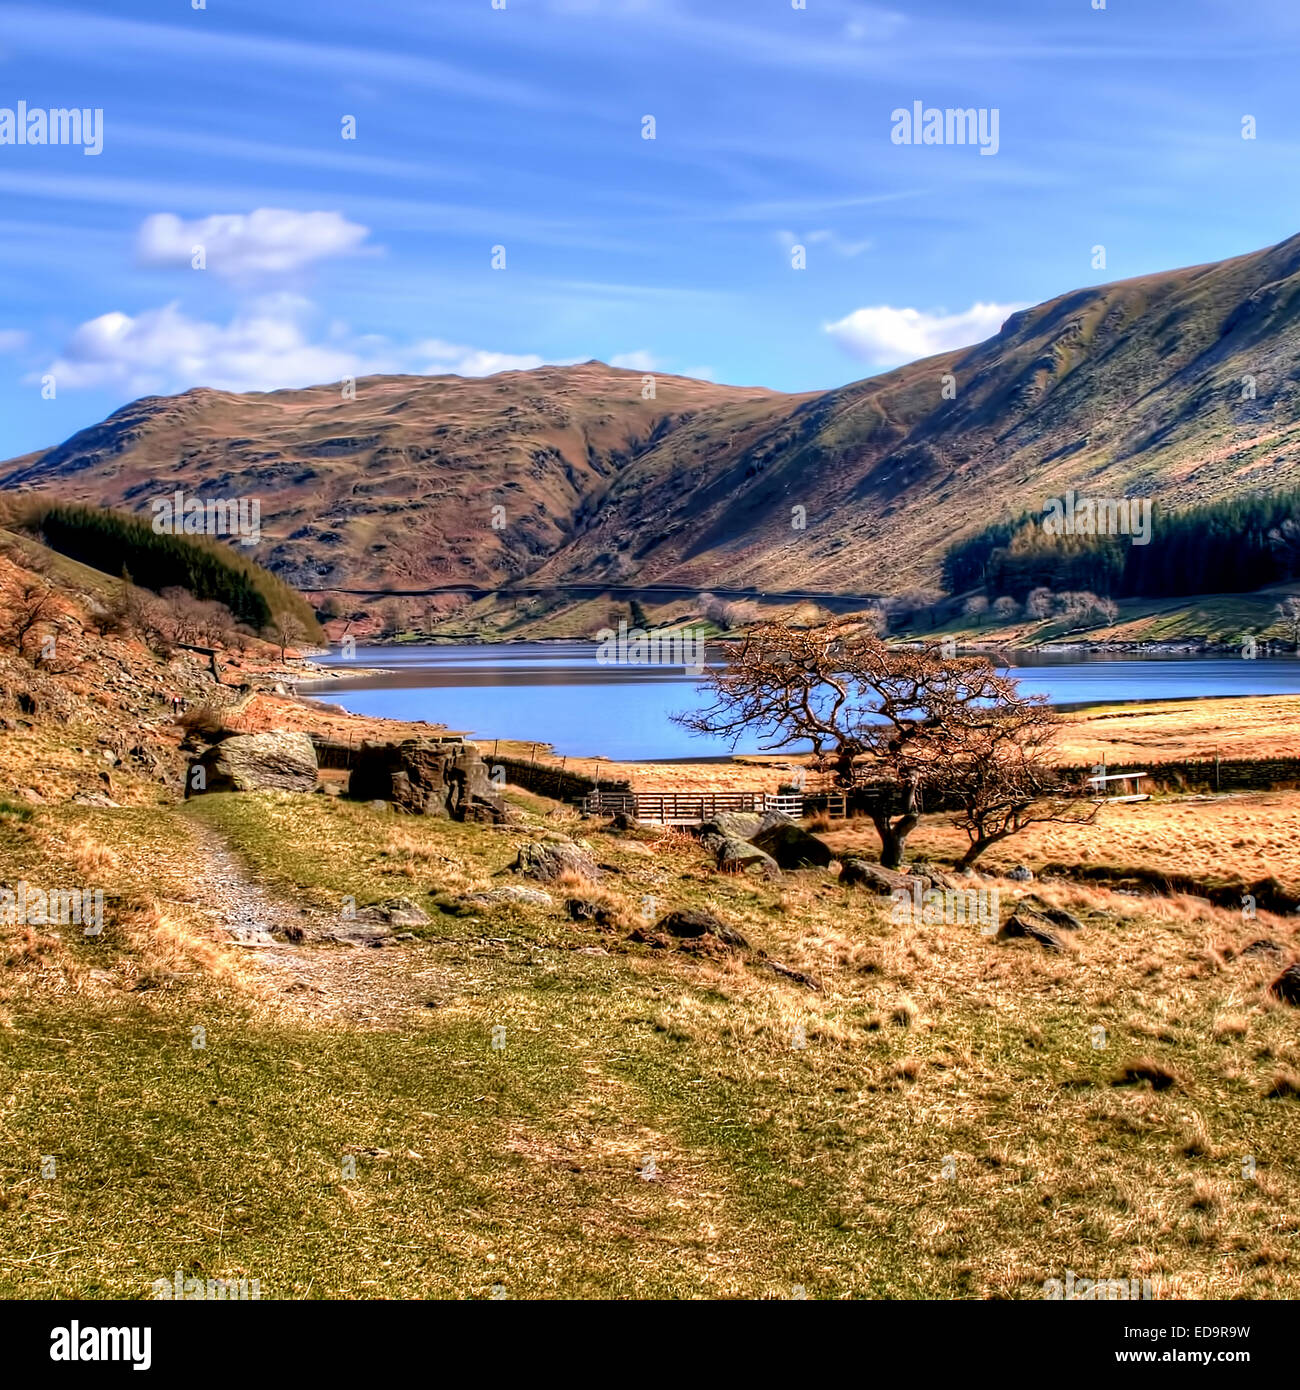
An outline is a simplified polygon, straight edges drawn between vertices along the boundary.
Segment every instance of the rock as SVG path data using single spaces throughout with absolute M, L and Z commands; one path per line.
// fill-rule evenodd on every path
M 665 915 L 655 924 L 654 931 L 678 938 L 692 939 L 710 935 L 731 946 L 746 949 L 749 944 L 741 934 L 713 913 L 706 910 L 694 909 L 682 909 Z
M 431 920 L 421 907 L 409 899 L 398 897 L 376 904 L 370 905 L 356 912 L 353 920 L 367 924 L 379 924 L 402 927 L 424 925 Z
M 1276 955 L 1281 956 L 1285 954 L 1285 950 L 1281 945 L 1270 939 L 1264 938 L 1253 941 L 1247 945 L 1239 952 L 1240 956 Z
M 243 792 L 265 790 L 313 792 L 317 781 L 317 763 L 314 745 L 305 733 L 289 731 L 271 731 L 256 734 L 234 735 L 207 749 L 197 762 L 204 771 L 204 785 L 196 788 L 192 771 L 186 778 L 186 796 L 216 792 Z
M 532 841 L 520 846 L 516 861 L 510 866 L 511 871 L 544 882 L 553 882 L 568 872 L 594 881 L 601 876 L 601 871 L 584 848 L 570 841 L 559 839 L 547 839 L 542 841 Z
M 878 864 L 858 858 L 850 858 L 843 861 L 839 878 L 840 883 L 846 886 L 861 886 L 869 888 L 885 897 L 900 889 L 910 894 L 914 893 L 915 885 L 919 883 L 923 892 L 930 887 L 930 879 L 919 875 L 912 875 L 888 869 Z
M 1019 911 L 1027 910 L 1044 919 L 1053 926 L 1068 931 L 1081 931 L 1084 925 L 1081 920 L 1063 909 L 1047 903 L 1033 894 L 1023 898 L 1018 906 Z
M 1300 963 L 1292 963 L 1270 986 L 1270 994 L 1292 1007 L 1300 1007 Z
M 611 824 L 614 829 L 623 830 L 629 830 L 634 828 L 640 823 L 626 811 L 618 811 L 612 817 Z
M 507 885 L 493 889 L 465 895 L 460 901 L 467 904 L 489 907 L 507 903 L 520 904 L 550 909 L 553 905 L 553 900 L 549 894 L 542 890 L 520 885 Z
M 714 837 L 737 839 L 748 841 L 751 835 L 763 829 L 761 813 L 736 812 L 719 813 L 712 819 L 701 823 L 695 831 L 701 838 Z
M 393 809 L 390 802 L 380 799 L 368 801 L 367 806 L 371 809 L 380 812 L 387 812 Z
M 1010 879 L 1021 882 L 1028 882 L 1033 881 L 1034 877 L 1033 872 L 1023 865 L 1018 865 L 1009 872 L 1007 876 Z
M 702 822 L 694 832 L 701 838 L 718 837 L 722 839 L 738 839 L 751 842 L 761 833 L 777 825 L 795 825 L 790 817 L 779 811 L 765 812 L 728 812 L 720 813 L 710 820 Z
M 1034 940 L 1048 949 L 1059 950 L 1063 949 L 1063 941 L 1051 928 L 1049 923 L 1032 912 L 1021 907 L 1003 924 L 996 934 L 998 940 L 1021 938 Z
M 120 804 L 99 792 L 77 792 L 72 796 L 71 801 L 76 804 L 85 805 L 102 808 L 116 808 Z
M 777 961 L 769 959 L 764 962 L 767 967 L 780 976 L 815 991 L 820 991 L 822 986 L 816 979 L 802 972 L 793 969 Z
M 719 872 L 738 873 L 757 867 L 768 880 L 780 879 L 780 869 L 775 860 L 764 851 L 744 840 L 727 837 L 716 851 Z
M 490 780 L 488 770 L 476 746 L 464 741 L 442 741 L 427 738 L 406 740 L 395 744 L 363 743 L 349 780 L 349 796 L 356 800 L 390 802 L 407 813 L 446 817 L 459 821 L 499 823 L 505 820 L 505 809 Z
M 760 829 L 750 842 L 770 855 L 781 869 L 824 868 L 832 861 L 832 852 L 826 844 L 791 821 Z
M 565 909 L 571 920 L 578 922 L 591 922 L 601 926 L 617 925 L 617 911 L 608 904 L 585 898 L 571 897 L 566 900 Z
M 926 878 L 934 889 L 957 891 L 962 885 L 958 876 L 947 872 L 928 862 L 918 862 L 913 865 L 913 875 Z M 973 873 L 967 870 L 963 877 L 974 877 Z

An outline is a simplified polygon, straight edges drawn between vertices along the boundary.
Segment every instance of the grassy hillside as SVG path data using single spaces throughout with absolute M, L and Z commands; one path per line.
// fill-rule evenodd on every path
M 161 814 L 70 807 L 0 815 L 0 873 L 104 881 L 114 904 L 102 938 L 34 932 L 6 944 L 0 1059 L 8 1101 L 0 1162 L 0 1291 L 9 1296 L 140 1296 L 155 1277 L 257 1277 L 265 1297 L 1002 1297 L 1037 1298 L 1051 1276 L 1151 1278 L 1157 1297 L 1294 1297 L 1297 1184 L 1292 1158 L 1296 1046 L 1289 1012 L 1266 1001 L 1269 962 L 1235 954 L 1250 932 L 1294 939 L 1292 923 L 1249 923 L 1190 900 L 1146 904 L 1093 889 L 1042 888 L 1085 920 L 1068 954 L 980 937 L 977 926 L 891 926 L 887 902 L 844 889 L 820 870 L 768 884 L 718 878 L 689 841 L 590 831 L 617 927 L 571 922 L 562 909 L 513 905 L 443 916 L 382 951 L 305 945 L 239 952 L 213 934 L 231 880 L 205 873 L 217 835 L 291 922 L 335 915 L 343 893 L 362 903 L 399 894 L 424 902 L 499 883 L 517 838 L 557 824 L 526 798 L 516 838 L 441 821 L 403 820 L 328 797 L 211 797 Z M 668 906 L 710 906 L 745 935 L 749 949 L 634 940 L 646 893 Z M 776 974 L 769 960 L 808 975 L 811 987 Z

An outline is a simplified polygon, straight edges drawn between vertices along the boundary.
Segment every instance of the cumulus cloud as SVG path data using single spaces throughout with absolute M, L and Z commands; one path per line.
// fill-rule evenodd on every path
M 612 355 L 608 364 L 616 368 L 642 372 L 650 372 L 658 370 L 662 365 L 659 360 L 650 352 L 645 349 Z
M 912 308 L 881 306 L 858 309 L 839 321 L 825 325 L 825 329 L 840 347 L 855 357 L 879 365 L 897 365 L 980 342 L 995 334 L 1009 315 L 1026 306 L 1022 304 L 979 303 L 964 312 L 956 314 L 930 313 Z
M 47 370 L 66 389 L 111 389 L 134 395 L 169 393 L 199 386 L 235 391 L 264 391 L 305 386 L 382 373 L 451 374 L 476 377 L 543 366 L 548 360 L 538 355 L 501 352 L 435 339 L 400 345 L 378 334 L 355 334 L 338 319 L 316 332 L 316 306 L 297 296 L 281 294 L 255 299 L 225 324 L 189 317 L 176 302 L 132 316 L 121 312 L 107 313 L 80 325 Z M 561 359 L 559 365 L 581 359 Z
M 546 359 L 535 354 L 513 354 L 478 349 L 431 338 L 415 345 L 410 354 L 415 366 L 407 369 L 430 375 L 451 374 L 465 376 L 484 376 L 507 370 L 528 370 L 545 364 Z
M 70 388 L 119 388 L 136 394 L 166 392 L 201 385 L 230 390 L 264 390 L 322 382 L 357 374 L 361 358 L 346 345 L 312 341 L 292 304 L 253 305 L 224 324 L 192 319 L 174 303 L 133 316 L 120 312 L 107 313 L 82 324 L 72 335 L 61 354 L 48 369 L 60 385 Z
M 142 265 L 163 268 L 191 268 L 196 248 L 202 246 L 207 270 L 226 279 L 243 280 L 295 272 L 315 262 L 355 252 L 369 234 L 369 229 L 334 212 L 261 208 L 247 214 L 220 214 L 188 221 L 168 212 L 150 215 L 141 226 L 137 237 L 137 255 Z

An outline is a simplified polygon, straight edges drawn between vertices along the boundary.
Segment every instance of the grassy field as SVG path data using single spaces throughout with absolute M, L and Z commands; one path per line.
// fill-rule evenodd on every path
M 104 935 L 5 926 L 0 1003 L 0 1296 L 133 1296 L 180 1267 L 189 1276 L 259 1279 L 263 1297 L 1037 1297 L 1048 1277 L 1150 1278 L 1159 1297 L 1296 1297 L 1300 1183 L 1294 1167 L 1300 1060 L 1294 1013 L 1266 996 L 1277 961 L 1238 952 L 1261 934 L 1296 947 L 1291 921 L 1242 919 L 1193 899 L 1138 899 L 1066 883 L 1034 888 L 1084 919 L 1063 953 L 982 936 L 977 926 L 891 923 L 889 903 L 807 870 L 771 884 L 717 876 L 701 850 L 680 834 L 613 833 L 534 798 L 515 798 L 527 821 L 503 830 L 399 818 L 324 796 L 213 796 L 180 808 L 9 807 L 0 811 L 0 881 L 99 882 L 110 895 Z M 210 898 L 212 845 L 228 845 L 251 882 L 306 920 L 326 920 L 348 895 L 361 904 L 400 895 L 426 904 L 432 922 L 382 950 L 315 944 L 243 951 L 216 938 Z M 552 906 L 437 910 L 459 894 L 500 885 L 519 841 L 555 830 L 586 836 L 603 877 L 567 890 L 601 897 L 611 924 L 568 921 L 561 887 Z M 709 906 L 745 936 L 749 947 L 689 949 L 636 928 L 679 906 Z M 1137 854 L 1156 826 L 1111 815 L 1096 830 L 1095 854 Z M 1300 797 L 1258 802 L 1280 845 L 1300 821 Z M 1170 806 L 1165 834 L 1220 844 L 1227 825 L 1186 825 Z M 1262 840 L 1251 853 L 1296 880 L 1300 864 Z M 917 849 L 941 853 L 947 831 L 925 825 Z

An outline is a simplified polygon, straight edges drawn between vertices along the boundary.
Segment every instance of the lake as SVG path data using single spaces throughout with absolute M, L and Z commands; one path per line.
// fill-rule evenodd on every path
M 698 679 L 679 668 L 597 664 L 595 643 L 574 642 L 450 646 L 359 647 L 351 660 L 335 655 L 320 661 L 335 667 L 385 667 L 384 674 L 298 685 L 300 693 L 317 695 L 354 712 L 399 719 L 435 721 L 482 739 L 500 738 L 549 743 L 563 756 L 603 756 L 621 761 L 723 757 L 733 750 L 723 741 L 694 736 L 670 721 L 669 715 L 699 706 Z M 1063 654 L 1018 654 L 1011 668 L 1025 692 L 1042 692 L 1058 705 L 1137 700 L 1300 693 L 1300 662 L 1294 658 L 1266 659 L 1164 657 L 1138 660 Z M 742 739 L 735 752 L 759 751 Z

